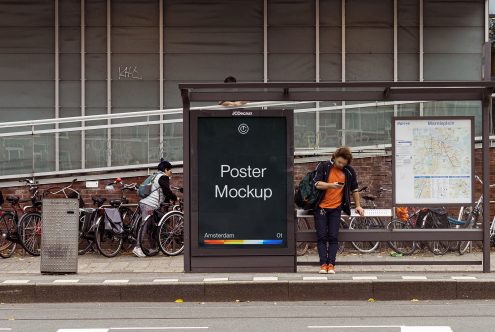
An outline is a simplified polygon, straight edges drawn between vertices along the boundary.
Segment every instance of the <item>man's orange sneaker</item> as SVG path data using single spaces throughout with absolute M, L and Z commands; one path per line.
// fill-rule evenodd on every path
M 334 265 L 330 264 L 327 267 L 327 273 L 331 274 L 335 274 L 336 272 Z
M 319 274 L 327 274 L 328 272 L 328 265 L 326 264 L 322 264 L 324 265 L 321 265 L 320 269 Z

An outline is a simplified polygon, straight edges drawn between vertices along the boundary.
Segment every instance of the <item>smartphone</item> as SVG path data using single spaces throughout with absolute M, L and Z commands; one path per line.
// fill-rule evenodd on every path
M 346 185 L 345 184 L 344 182 L 338 182 L 336 183 L 342 186 Z

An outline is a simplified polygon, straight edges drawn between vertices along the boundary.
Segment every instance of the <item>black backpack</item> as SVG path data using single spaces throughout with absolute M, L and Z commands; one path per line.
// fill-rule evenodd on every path
M 319 199 L 321 191 L 315 188 L 313 180 L 316 174 L 316 170 L 308 172 L 300 182 L 295 192 L 294 201 L 297 207 L 301 208 L 305 210 L 313 210 L 317 208 L 318 199 Z

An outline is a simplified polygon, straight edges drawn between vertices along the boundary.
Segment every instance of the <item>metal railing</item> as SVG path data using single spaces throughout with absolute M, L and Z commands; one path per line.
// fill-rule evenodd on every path
M 6 122 L 0 123 L 0 180 L 5 180 L 29 176 L 47 177 L 75 173 L 80 174 L 120 170 L 145 169 L 155 166 L 157 160 L 161 157 L 169 159 L 176 165 L 182 165 L 182 108 L 70 117 Z M 356 110 L 382 107 L 394 110 L 396 116 L 400 106 L 423 105 L 429 101 L 392 101 L 362 102 L 355 104 L 338 104 L 327 106 L 315 101 L 280 101 L 278 102 L 251 102 L 241 107 L 246 109 L 265 107 L 287 107 L 294 108 L 299 126 L 296 130 L 296 156 L 315 156 L 328 155 L 339 145 L 352 145 L 357 157 L 384 155 L 391 146 L 386 132 L 381 133 L 383 139 L 371 141 L 346 142 L 346 137 L 358 136 L 358 131 L 345 121 L 346 112 L 352 112 Z M 324 119 L 330 112 L 342 119 L 342 125 L 338 127 L 326 128 Z M 211 109 L 220 107 L 217 105 L 191 108 Z M 331 140 L 323 141 L 329 134 L 333 135 Z M 306 117 L 310 113 L 315 116 Z

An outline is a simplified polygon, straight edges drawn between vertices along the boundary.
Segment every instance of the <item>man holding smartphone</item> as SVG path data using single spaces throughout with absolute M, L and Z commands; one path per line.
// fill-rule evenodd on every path
M 338 237 L 341 213 L 351 214 L 350 203 L 350 196 L 352 194 L 356 207 L 356 212 L 362 216 L 364 215 L 364 210 L 361 206 L 356 173 L 350 165 L 352 161 L 352 154 L 349 148 L 345 147 L 341 147 L 335 151 L 330 161 L 320 162 L 317 167 L 315 177 L 313 180 L 316 189 L 320 191 L 317 207 L 315 211 L 315 226 L 318 238 L 317 245 L 321 267 L 319 273 L 323 274 L 326 273 L 335 274 L 335 264 L 338 247 Z

